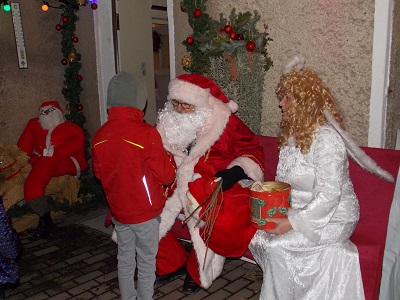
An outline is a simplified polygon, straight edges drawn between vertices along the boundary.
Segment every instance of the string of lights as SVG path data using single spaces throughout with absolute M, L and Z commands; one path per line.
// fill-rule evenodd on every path
M 52 2 L 61 3 L 63 4 L 52 4 L 51 5 L 49 1 L 42 0 L 43 4 L 41 8 L 42 8 L 42 10 L 46 12 L 50 8 L 60 9 L 64 9 L 65 5 L 69 5 L 73 4 L 72 6 L 74 10 L 79 10 L 79 6 L 85 5 L 89 3 L 90 3 L 92 10 L 97 9 L 97 0 L 55 0 Z

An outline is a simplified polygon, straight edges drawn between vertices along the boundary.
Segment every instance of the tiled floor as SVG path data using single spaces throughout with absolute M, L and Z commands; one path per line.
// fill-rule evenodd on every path
M 6 299 L 30 299 L 34 300 L 49 299 L 83 299 L 119 299 L 119 293 L 117 277 L 117 250 L 116 245 L 112 243 L 109 235 L 95 229 L 82 225 L 83 221 L 104 213 L 104 211 L 99 210 L 90 212 L 87 216 L 78 215 L 60 216 L 55 220 L 56 226 L 54 233 L 49 239 L 33 240 L 29 231 L 20 233 L 20 238 L 25 249 L 19 264 L 21 276 L 20 284 L 14 288 L 6 289 Z M 223 272 L 208 290 L 201 290 L 192 296 L 185 296 L 181 291 L 183 276 L 165 285 L 155 287 L 154 299 L 172 300 L 183 299 L 208 299 L 212 300 L 229 299 L 258 299 L 262 276 L 260 269 L 254 264 L 237 259 L 228 259 L 225 264 Z

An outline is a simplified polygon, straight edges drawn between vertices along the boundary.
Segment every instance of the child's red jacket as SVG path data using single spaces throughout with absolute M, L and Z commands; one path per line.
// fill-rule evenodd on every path
M 141 110 L 130 107 L 115 107 L 109 109 L 108 121 L 99 129 L 95 132 L 92 143 L 92 161 L 95 175 L 101 182 L 112 214 L 116 221 L 125 224 L 137 224 L 152 219 L 160 214 L 167 198 L 163 195 L 163 185 L 168 185 L 172 183 L 175 177 L 175 170 L 166 151 L 164 150 L 160 136 L 155 127 L 147 124 L 142 120 L 144 115 Z

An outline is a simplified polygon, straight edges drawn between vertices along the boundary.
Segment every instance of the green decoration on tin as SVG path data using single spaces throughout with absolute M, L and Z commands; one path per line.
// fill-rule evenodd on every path
M 265 219 L 262 219 L 258 220 L 257 224 L 260 226 L 264 226 L 267 222 L 266 223 Z
M 288 214 L 287 213 L 287 209 L 281 206 L 279 208 L 279 212 L 284 215 Z
M 269 217 L 273 217 L 277 212 L 277 211 L 276 207 L 275 207 L 271 208 L 271 209 L 267 211 L 267 213 Z

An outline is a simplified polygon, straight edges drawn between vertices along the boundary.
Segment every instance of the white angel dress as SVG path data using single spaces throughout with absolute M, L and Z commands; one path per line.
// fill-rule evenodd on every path
M 291 208 L 288 212 L 288 218 L 294 229 L 283 235 L 270 234 L 258 229 L 249 246 L 254 258 L 263 271 L 263 281 L 260 299 L 265 300 L 273 299 L 284 300 L 309 300 L 346 299 L 350 300 L 365 299 L 361 276 L 358 251 L 356 247 L 349 239 L 357 224 L 359 217 L 359 205 L 349 175 L 347 150 L 341 135 L 330 125 L 323 125 L 316 134 L 309 152 L 304 156 L 299 149 L 295 147 L 293 139 L 289 139 L 289 145 L 281 149 L 278 163 L 276 180 L 289 183 L 291 187 Z

